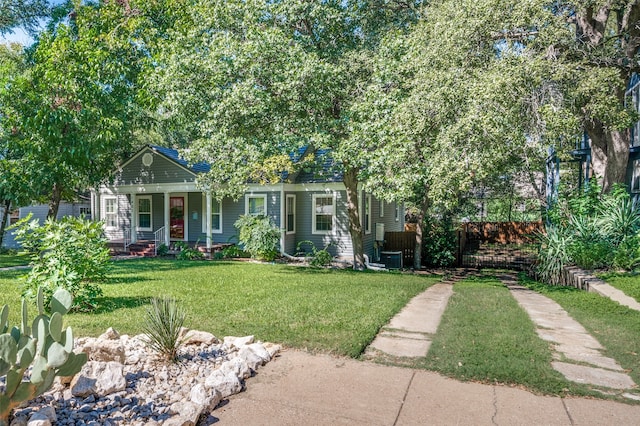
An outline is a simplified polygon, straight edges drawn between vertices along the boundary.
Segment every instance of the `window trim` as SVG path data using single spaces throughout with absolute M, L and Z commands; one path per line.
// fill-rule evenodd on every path
M 136 196 L 136 207 L 135 205 L 136 212 L 136 219 L 137 230 L 140 231 L 153 232 L 153 201 L 152 196 L 148 195 L 142 196 Z M 144 214 L 149 214 L 149 221 L 150 227 L 144 227 L 140 226 L 140 201 L 145 199 L 149 200 L 149 212 Z
M 296 194 L 287 194 L 285 198 L 285 219 L 284 217 L 285 225 L 285 231 L 286 235 L 291 235 L 296 233 Z M 293 224 L 291 232 L 289 229 L 289 200 L 293 200 L 292 203 L 292 207 Z
M 103 217 L 105 229 L 113 230 L 118 228 L 118 196 L 104 196 L 103 199 L 104 204 L 103 213 Z M 114 201 L 114 211 L 109 213 L 108 209 L 109 201 Z M 108 216 L 113 214 L 114 218 L 114 225 L 109 225 Z
M 312 195 L 312 235 L 329 235 L 334 233 L 336 228 L 336 206 L 337 206 L 335 193 L 317 193 Z M 330 198 L 332 201 L 333 211 L 331 217 L 331 230 L 317 230 L 317 224 L 316 201 L 319 198 Z
M 250 215 L 249 210 L 249 200 L 253 198 L 262 198 L 264 201 L 264 216 L 268 216 L 267 194 L 246 194 L 245 197 L 245 215 Z M 257 216 L 260 214 L 252 214 L 252 216 Z
M 384 217 L 385 209 L 385 204 L 384 200 L 379 200 L 379 217 L 382 218 Z
M 401 213 L 400 205 L 397 201 L 395 204 L 395 221 L 398 222 L 400 221 L 400 211 Z
M 372 199 L 371 194 L 366 194 L 364 197 L 363 218 L 365 235 L 371 234 L 372 222 Z
M 634 159 L 632 163 L 632 176 L 630 188 L 630 193 L 640 193 L 640 158 L 638 159 Z
M 220 229 L 216 229 L 212 227 L 212 234 L 223 234 L 223 213 L 222 202 L 217 200 L 217 199 L 212 197 L 211 200 L 212 203 L 217 202 L 219 205 Z M 206 198 L 207 198 L 205 194 L 203 194 L 202 211 L 202 218 L 207 218 L 207 211 Z M 207 224 L 206 220 L 202 220 L 202 231 L 206 236 L 207 230 Z M 213 204 L 211 210 L 213 217 Z

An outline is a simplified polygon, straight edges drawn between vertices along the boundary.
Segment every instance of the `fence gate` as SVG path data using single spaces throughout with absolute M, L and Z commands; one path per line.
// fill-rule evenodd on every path
M 458 233 L 458 262 L 461 267 L 480 267 L 502 268 L 522 270 L 527 269 L 534 261 L 536 256 L 535 235 L 543 230 L 542 222 L 471 222 L 463 224 Z

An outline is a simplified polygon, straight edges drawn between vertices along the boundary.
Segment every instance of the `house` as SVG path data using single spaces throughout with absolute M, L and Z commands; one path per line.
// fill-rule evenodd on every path
M 118 169 L 112 184 L 104 185 L 92 192 L 91 205 L 95 218 L 104 220 L 106 236 L 116 244 L 127 246 L 143 240 L 153 243 L 157 247 L 160 243 L 169 246 L 180 240 L 191 245 L 198 243 L 210 250 L 219 244 L 233 241 L 238 232 L 234 224 L 240 215 L 268 215 L 281 230 L 280 248 L 284 253 L 295 254 L 300 241 L 312 241 L 317 248 L 326 247 L 335 256 L 349 258 L 353 256 L 346 202 L 346 191 L 340 174 L 331 172 L 327 164 L 319 175 L 308 170 L 290 176 L 285 173 L 281 182 L 269 185 L 249 184 L 244 196 L 237 201 L 227 198 L 219 202 L 211 193 L 196 186 L 196 176 L 209 170 L 209 165 L 203 163 L 190 165 L 173 149 L 149 145 L 142 148 Z M 397 203 L 386 203 L 361 190 L 360 195 L 365 253 L 373 257 L 376 246 L 376 231 L 402 231 L 404 227 L 404 207 Z
M 11 210 L 8 216 L 5 229 L 19 220 L 31 214 L 33 220 L 37 220 L 41 223 L 45 221 L 50 207 L 46 204 L 33 204 Z M 91 219 L 90 203 L 80 200 L 76 202 L 61 201 L 58 211 L 57 218 L 59 219 L 66 216 L 72 216 L 76 217 L 83 216 Z M 20 247 L 18 243 L 15 239 L 12 231 L 8 229 L 5 233 L 2 246 L 4 248 L 16 249 Z M 3 218 L 3 211 L 4 207 L 0 206 L 0 218 Z
M 635 203 L 640 203 L 640 121 L 637 121 L 630 129 L 631 134 L 629 152 L 629 158 L 627 164 L 625 183 Z M 571 157 L 569 163 L 573 163 L 575 171 L 569 171 L 577 174 L 577 183 L 580 188 L 593 177 L 593 170 L 591 164 L 591 142 L 585 131 L 582 138 L 576 141 L 575 149 L 570 153 Z M 546 163 L 547 187 L 546 192 L 548 205 L 552 204 L 557 194 L 560 177 L 566 170 L 561 170 L 560 161 L 554 149 L 550 148 Z M 625 95 L 635 111 L 640 112 L 640 74 L 634 74 L 631 79 Z M 570 165 L 565 164 L 564 169 L 572 169 Z

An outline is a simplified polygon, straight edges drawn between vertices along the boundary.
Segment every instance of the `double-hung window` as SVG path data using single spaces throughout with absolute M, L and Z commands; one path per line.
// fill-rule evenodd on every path
M 138 230 L 143 231 L 152 231 L 152 200 L 151 196 L 137 196 L 138 210 Z
M 105 205 L 104 214 L 105 226 L 108 228 L 117 228 L 117 197 L 107 197 L 104 199 Z
M 640 192 L 640 159 L 637 159 L 633 161 L 633 171 L 631 185 L 631 192 L 635 193 Z
M 267 194 L 261 194 L 259 195 L 247 195 L 245 199 L 245 215 L 257 216 L 261 215 L 266 216 L 267 214 Z
M 222 204 L 219 200 L 212 198 L 211 201 L 211 227 L 212 233 L 222 233 Z M 206 206 L 206 198 L 207 197 L 203 196 L 203 208 L 202 217 L 206 218 L 207 213 Z M 206 234 L 207 230 L 207 226 L 206 221 L 202 220 L 202 232 Z
M 335 201 L 333 195 L 314 194 L 312 203 L 313 209 L 313 213 L 312 234 L 327 234 L 333 232 L 335 219 Z
M 286 234 L 294 234 L 296 231 L 295 221 L 296 211 L 296 195 L 286 195 L 285 213 L 286 229 Z

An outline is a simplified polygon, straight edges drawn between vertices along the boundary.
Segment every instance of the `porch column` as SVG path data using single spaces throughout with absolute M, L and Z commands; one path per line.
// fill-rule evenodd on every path
M 206 217 L 204 218 L 206 226 L 206 247 L 209 254 L 211 249 L 212 243 L 212 225 L 211 216 L 212 212 L 211 209 L 212 199 L 211 192 L 207 190 L 206 195 Z
M 165 244 L 168 248 L 170 244 L 170 197 L 169 192 L 164 192 L 164 212 Z
M 137 208 L 136 202 L 137 198 L 136 197 L 136 193 L 132 193 L 130 198 L 131 208 L 131 219 L 130 223 L 131 229 L 131 243 L 135 243 L 137 240 L 137 216 L 136 212 Z
M 92 217 L 94 221 L 100 221 L 101 219 L 101 204 L 100 193 L 100 189 L 98 188 L 95 192 L 94 205 L 95 209 L 92 213 Z

